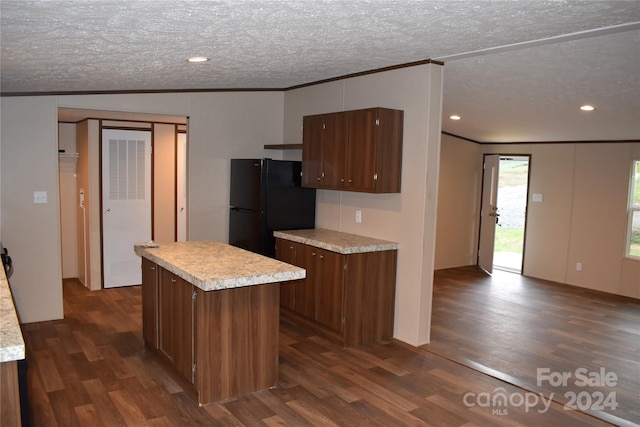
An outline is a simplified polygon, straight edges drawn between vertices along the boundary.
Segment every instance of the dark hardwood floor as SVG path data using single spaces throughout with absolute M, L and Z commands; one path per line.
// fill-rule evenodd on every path
M 595 416 L 610 420 L 613 424 L 640 423 L 640 303 L 636 300 L 499 271 L 490 276 L 475 266 L 435 271 L 431 343 L 422 348 L 509 382 L 531 392 L 540 393 L 561 403 L 576 403 Z M 597 401 L 602 396 L 611 396 L 609 403 L 602 401 L 602 408 L 598 408 Z M 564 382 L 557 376 L 567 372 Z M 547 369 L 538 375 L 538 369 Z
M 464 365 L 474 358 L 485 366 L 504 369 L 509 376 L 528 378 L 531 374 L 528 367 L 538 367 L 538 361 L 530 361 L 531 355 L 555 353 L 544 366 L 562 370 L 578 354 L 580 366 L 589 358 L 586 353 L 594 352 L 597 365 L 601 359 L 621 376 L 638 372 L 638 304 L 617 304 L 561 291 L 556 297 L 552 286 L 537 291 L 537 299 L 548 298 L 546 305 L 529 294 L 524 300 L 510 291 L 502 291 L 501 305 L 490 309 L 487 300 L 496 289 L 485 283 L 476 286 L 485 289 L 487 296 L 474 292 L 474 275 L 463 269 L 460 280 L 436 275 L 433 334 L 434 342 L 424 348 L 415 348 L 396 341 L 343 349 L 293 324 L 281 322 L 279 380 L 277 387 L 227 401 L 198 407 L 144 350 L 141 333 L 141 287 L 120 288 L 90 292 L 74 281 L 64 281 L 65 320 L 23 325 L 27 349 L 30 413 L 33 426 L 330 426 L 398 426 L 402 425 L 451 426 L 602 426 L 611 424 L 583 412 L 564 410 L 562 404 L 554 402 L 546 410 L 541 402 L 528 408 L 518 402 L 517 397 L 530 399 L 538 395 L 500 379 Z M 513 337 L 510 346 L 491 341 L 491 335 L 472 316 L 490 316 L 494 335 Z M 541 321 L 554 333 L 544 342 L 530 342 L 528 329 L 541 327 Z M 579 339 L 562 325 L 546 324 L 557 316 L 570 316 L 573 327 L 582 331 Z M 593 305 L 593 316 L 578 315 L 575 308 L 563 305 L 573 299 L 582 300 L 585 305 Z M 501 407 L 499 400 L 488 405 L 485 397 L 499 389 L 512 400 L 510 404 Z M 615 324 L 619 329 L 618 338 L 603 337 L 604 324 Z M 534 325 L 510 310 L 532 312 L 540 320 Z M 600 345 L 604 341 L 615 341 L 615 352 Z M 625 413 L 637 416 L 637 393 L 634 407 Z M 627 355 L 633 356 L 628 367 Z

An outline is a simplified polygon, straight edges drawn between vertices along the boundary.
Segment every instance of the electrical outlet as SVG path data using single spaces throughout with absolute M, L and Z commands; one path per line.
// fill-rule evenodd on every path
M 576 265 L 576 271 L 582 271 L 582 264 L 581 262 L 577 262 Z
M 361 223 L 362 221 L 362 214 L 361 210 L 356 210 L 355 215 L 355 222 L 357 223 Z
M 37 204 L 46 204 L 47 202 L 47 192 L 45 191 L 34 191 L 33 196 L 34 194 L 34 203 Z

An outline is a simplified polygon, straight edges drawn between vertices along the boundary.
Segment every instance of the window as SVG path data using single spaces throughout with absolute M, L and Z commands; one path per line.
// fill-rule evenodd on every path
M 634 160 L 630 181 L 629 207 L 628 212 L 627 243 L 626 254 L 627 256 L 640 259 L 640 160 Z

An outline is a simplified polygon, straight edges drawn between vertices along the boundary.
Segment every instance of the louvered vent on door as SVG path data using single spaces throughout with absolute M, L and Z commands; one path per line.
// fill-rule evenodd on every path
M 141 140 L 133 140 L 109 139 L 109 196 L 110 200 L 145 200 L 145 141 Z

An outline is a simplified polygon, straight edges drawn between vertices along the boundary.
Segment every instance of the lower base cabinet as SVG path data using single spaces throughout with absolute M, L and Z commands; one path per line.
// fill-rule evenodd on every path
M 192 388 L 195 381 L 195 370 L 194 337 L 195 333 L 194 320 L 196 297 L 194 286 L 183 279 L 165 269 L 161 268 L 159 272 L 158 313 L 158 349 L 167 362 L 175 368 L 182 379 Z
M 278 238 L 276 242 L 276 259 L 307 269 L 307 274 L 305 279 L 287 283 L 282 285 L 280 301 L 281 305 L 281 316 L 311 328 L 320 334 L 345 346 L 353 346 L 391 338 L 393 334 L 397 251 L 393 250 L 348 254 L 342 254 L 300 243 Z
M 201 405 L 240 396 L 258 390 L 274 387 L 278 381 L 279 283 L 212 291 L 204 291 L 143 257 L 142 264 L 143 336 L 146 348 L 162 362 L 187 393 L 193 395 Z
M 18 365 L 18 361 L 8 361 L 6 362 L 0 362 L 0 426 L 5 427 L 18 427 L 22 425 L 20 399 Z

